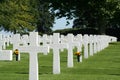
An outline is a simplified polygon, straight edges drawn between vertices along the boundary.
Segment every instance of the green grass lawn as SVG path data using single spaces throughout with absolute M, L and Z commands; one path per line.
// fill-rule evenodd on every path
M 95 54 L 87 59 L 84 59 L 83 57 L 83 61 L 82 63 L 78 63 L 76 60 L 76 56 L 74 54 L 74 67 L 72 68 L 67 68 L 67 53 L 66 49 L 65 51 L 60 53 L 61 57 L 60 56 L 61 64 L 61 74 L 53 75 L 52 72 L 52 51 L 47 55 L 40 54 L 38 55 L 39 59 L 39 80 L 120 80 L 120 42 L 116 42 L 118 43 L 111 43 L 109 47 L 108 47 L 102 51 L 96 54 Z M 0 61 L 0 80 L 28 80 L 29 56 L 28 54 L 21 54 L 21 61 L 16 62 L 15 59 L 12 61 Z M 10 46 L 9 48 L 11 48 Z

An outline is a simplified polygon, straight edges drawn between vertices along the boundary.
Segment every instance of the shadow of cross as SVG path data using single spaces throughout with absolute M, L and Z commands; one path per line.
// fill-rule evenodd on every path
M 30 55 L 29 62 L 29 80 L 39 80 L 38 77 L 38 72 L 39 74 L 38 69 L 38 61 L 37 54 L 41 52 L 43 53 L 47 53 L 49 49 L 48 47 L 44 46 L 39 46 L 38 41 L 38 33 L 36 32 L 30 32 L 29 41 L 30 41 L 30 45 L 28 46 L 19 46 L 18 48 L 20 52 L 30 53 L 28 54 Z

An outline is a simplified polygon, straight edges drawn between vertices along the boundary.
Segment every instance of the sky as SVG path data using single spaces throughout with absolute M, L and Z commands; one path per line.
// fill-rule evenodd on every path
M 66 26 L 66 19 L 65 18 L 61 18 L 59 19 L 55 19 L 55 24 L 53 25 L 53 29 L 51 30 L 63 29 L 68 28 L 72 28 L 73 22 L 73 20 L 67 20 L 71 23 L 70 24 Z
M 0 30 L 0 34 L 2 34 L 7 35 L 12 33 L 1 31 Z
M 72 28 L 73 22 L 73 20 L 67 20 L 71 23 L 70 24 L 66 26 L 66 18 L 62 18 L 58 19 L 55 19 L 55 24 L 53 26 L 53 30 L 52 28 L 53 31 L 59 29 Z M 0 34 L 11 34 L 3 31 L 0 31 Z

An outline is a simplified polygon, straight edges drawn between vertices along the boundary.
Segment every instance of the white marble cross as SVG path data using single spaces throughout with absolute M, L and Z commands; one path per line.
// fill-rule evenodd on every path
M 10 44 L 10 35 L 6 35 L 5 39 L 6 37 L 6 45 L 9 46 Z
M 82 51 L 82 47 L 83 43 L 82 34 L 78 34 L 75 39 L 77 39 L 74 41 L 79 42 L 80 46 L 78 47 L 78 51 L 82 52 L 80 51 Z
M 23 45 L 28 46 L 29 40 L 29 36 L 27 35 L 23 35 L 22 34 L 21 38 L 20 42 L 21 41 Z
M 2 34 L 0 34 L 0 50 L 2 50 Z
M 12 54 L 12 50 L 0 50 L 0 60 L 5 60 L 12 61 L 13 59 Z
M 16 48 L 16 46 L 19 46 L 20 40 L 20 34 L 14 34 L 12 38 L 13 50 L 17 49 Z
M 88 58 L 88 46 L 89 40 L 87 39 L 89 39 L 87 34 L 85 34 L 84 37 L 84 58 Z
M 43 44 L 40 46 L 45 46 L 49 47 L 51 39 L 48 39 L 48 35 L 46 34 L 45 34 L 40 38 L 39 39 L 40 42 L 38 42 Z M 46 53 L 45 55 L 47 55 Z M 48 53 L 49 53 L 49 52 L 48 51 Z
M 60 34 L 58 33 L 54 33 L 53 36 L 53 44 L 50 45 L 50 46 L 53 50 L 53 74 L 60 74 L 60 57 L 59 50 L 65 48 L 69 47 L 66 45 L 68 44 L 64 44 L 60 43 Z
M 36 32 L 30 32 L 30 36 L 29 39 L 30 37 L 30 42 L 29 46 L 18 46 L 18 50 L 21 52 L 24 52 L 29 53 L 30 56 L 29 61 L 29 80 L 39 80 L 38 77 L 38 61 L 37 54 L 41 52 L 44 52 L 42 53 L 46 52 L 47 53 L 49 49 L 47 48 L 49 47 L 39 46 L 38 41 L 38 33 Z
M 93 56 L 93 35 L 90 35 L 89 40 L 90 41 L 89 44 L 90 44 L 89 48 L 90 52 L 90 56 Z
M 80 44 L 78 42 L 74 42 L 73 39 L 74 35 L 72 34 L 68 34 L 67 37 L 68 50 L 68 58 L 67 63 L 68 61 L 67 66 L 69 67 L 73 67 L 73 49 L 76 45 L 76 47 L 80 47 Z
M 42 37 L 42 39 L 43 45 L 47 45 L 48 39 L 47 38 L 47 34 L 44 34 Z
M 1 44 L 3 43 L 2 38 L 2 34 L 0 34 L 0 60 L 10 60 L 10 62 L 13 58 L 12 57 L 12 50 L 2 50 L 2 45 Z
M 0 43 L 1 41 L 0 46 L 1 49 L 5 49 L 6 47 L 5 43 L 4 36 L 3 34 L 0 34 Z
M 93 43 L 94 47 L 93 53 L 96 54 L 97 52 L 97 42 L 96 35 L 94 35 L 93 39 L 94 37 L 94 39 Z
M 13 52 L 16 48 L 17 50 L 17 45 L 18 47 L 21 41 L 20 38 L 20 34 L 14 34 L 12 37 L 13 50 Z M 18 54 L 18 61 L 20 61 L 20 54 Z

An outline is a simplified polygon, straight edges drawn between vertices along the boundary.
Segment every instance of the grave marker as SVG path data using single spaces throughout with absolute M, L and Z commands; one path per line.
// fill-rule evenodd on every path
M 93 35 L 90 35 L 90 47 L 89 45 L 90 51 L 90 56 L 93 56 Z
M 7 60 L 12 61 L 13 57 L 12 59 L 12 50 L 0 50 L 0 60 Z
M 67 59 L 68 64 L 67 62 L 68 67 L 73 67 L 73 49 L 76 45 L 76 47 L 80 47 L 80 44 L 77 42 L 73 42 L 73 39 L 74 35 L 72 34 L 68 34 L 67 37 L 68 50 L 68 61 Z
M 88 58 L 88 44 L 89 40 L 87 39 L 89 39 L 87 34 L 85 34 L 84 37 L 84 58 Z
M 2 34 L 0 34 L 0 50 L 2 50 Z
M 2 38 L 2 34 L 0 34 L 0 60 L 10 60 L 11 62 L 12 58 L 12 50 L 2 50 L 2 42 L 3 44 Z
M 97 53 L 97 42 L 96 35 L 94 35 L 93 38 L 94 39 L 93 42 L 94 47 L 93 50 L 94 48 L 93 52 L 94 54 Z
M 14 34 L 12 38 L 13 50 L 13 52 L 16 48 L 17 50 L 17 45 L 18 47 L 21 41 L 20 38 L 20 34 Z M 18 54 L 18 61 L 20 61 L 20 54 Z
M 30 32 L 30 36 L 29 37 L 30 41 L 30 45 L 28 46 L 18 46 L 18 48 L 20 52 L 24 52 L 29 53 L 30 56 L 29 61 L 29 80 L 39 80 L 38 77 L 38 61 L 37 54 L 41 52 L 46 52 L 47 53 L 49 49 L 48 48 L 48 47 L 41 46 L 43 47 L 39 46 L 38 41 L 38 33 L 36 32 Z
M 83 42 L 82 39 L 83 41 L 82 36 L 83 35 L 79 34 L 76 36 L 77 40 L 75 41 L 79 42 L 80 46 L 78 47 L 78 51 L 82 52 L 80 51 L 82 51 L 82 46 Z
M 60 74 L 60 57 L 59 50 L 65 48 L 69 47 L 66 45 L 68 44 L 64 44 L 60 43 L 60 34 L 58 33 L 54 33 L 53 36 L 53 44 L 50 45 L 50 46 L 53 50 L 53 74 Z

